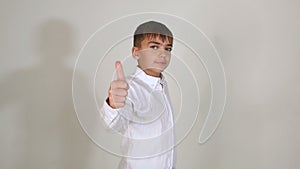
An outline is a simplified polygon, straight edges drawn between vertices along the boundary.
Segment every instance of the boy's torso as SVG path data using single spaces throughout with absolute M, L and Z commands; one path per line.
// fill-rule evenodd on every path
M 141 69 L 137 69 L 137 71 L 127 79 L 129 86 L 127 102 L 132 102 L 133 108 L 133 112 L 123 112 L 123 117 L 130 121 L 127 127 L 122 144 L 123 152 L 130 157 L 147 157 L 156 156 L 154 157 L 145 159 L 135 160 L 126 157 L 120 164 L 120 168 L 129 168 L 129 166 L 134 169 L 140 167 L 159 168 L 165 169 L 171 167 L 173 162 L 173 128 L 173 118 L 171 106 L 169 100 L 166 81 L 162 78 L 157 78 L 146 75 Z M 157 155 L 157 154 L 165 153 L 161 155 Z

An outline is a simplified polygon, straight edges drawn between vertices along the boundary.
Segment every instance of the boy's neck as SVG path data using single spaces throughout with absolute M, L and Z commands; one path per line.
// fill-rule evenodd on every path
M 139 65 L 138 67 L 148 75 L 154 77 L 161 78 L 162 76 L 162 74 L 160 73 L 155 72 L 148 69 L 142 69 Z

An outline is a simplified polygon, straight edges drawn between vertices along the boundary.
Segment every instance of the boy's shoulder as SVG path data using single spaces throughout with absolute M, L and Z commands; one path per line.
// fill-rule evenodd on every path
M 136 97 L 137 99 L 142 96 L 145 97 L 146 97 L 153 92 L 153 87 L 154 85 L 153 81 L 146 79 L 142 76 L 137 73 L 134 73 L 126 77 L 126 81 L 128 84 L 129 85 L 128 94 L 129 97 Z
M 129 86 L 129 89 L 140 89 L 147 88 L 149 87 L 149 83 L 146 82 L 148 81 L 143 80 L 140 78 L 135 74 L 131 74 L 131 75 L 126 77 L 126 80 Z

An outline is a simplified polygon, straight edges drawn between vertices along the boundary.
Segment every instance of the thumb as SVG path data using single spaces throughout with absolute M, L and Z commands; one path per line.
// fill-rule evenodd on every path
M 117 76 L 118 81 L 119 80 L 125 80 L 125 77 L 121 62 L 120 61 L 116 61 L 115 64 Z

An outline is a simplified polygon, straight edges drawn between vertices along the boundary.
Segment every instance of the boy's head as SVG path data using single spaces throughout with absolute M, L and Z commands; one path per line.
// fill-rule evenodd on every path
M 153 76 L 159 77 L 164 70 L 168 65 L 170 61 L 172 47 L 173 45 L 173 36 L 171 31 L 164 25 L 158 22 L 153 21 L 149 21 L 142 24 L 138 26 L 134 33 L 134 36 L 132 52 L 133 56 L 138 62 L 138 66 L 147 74 Z

